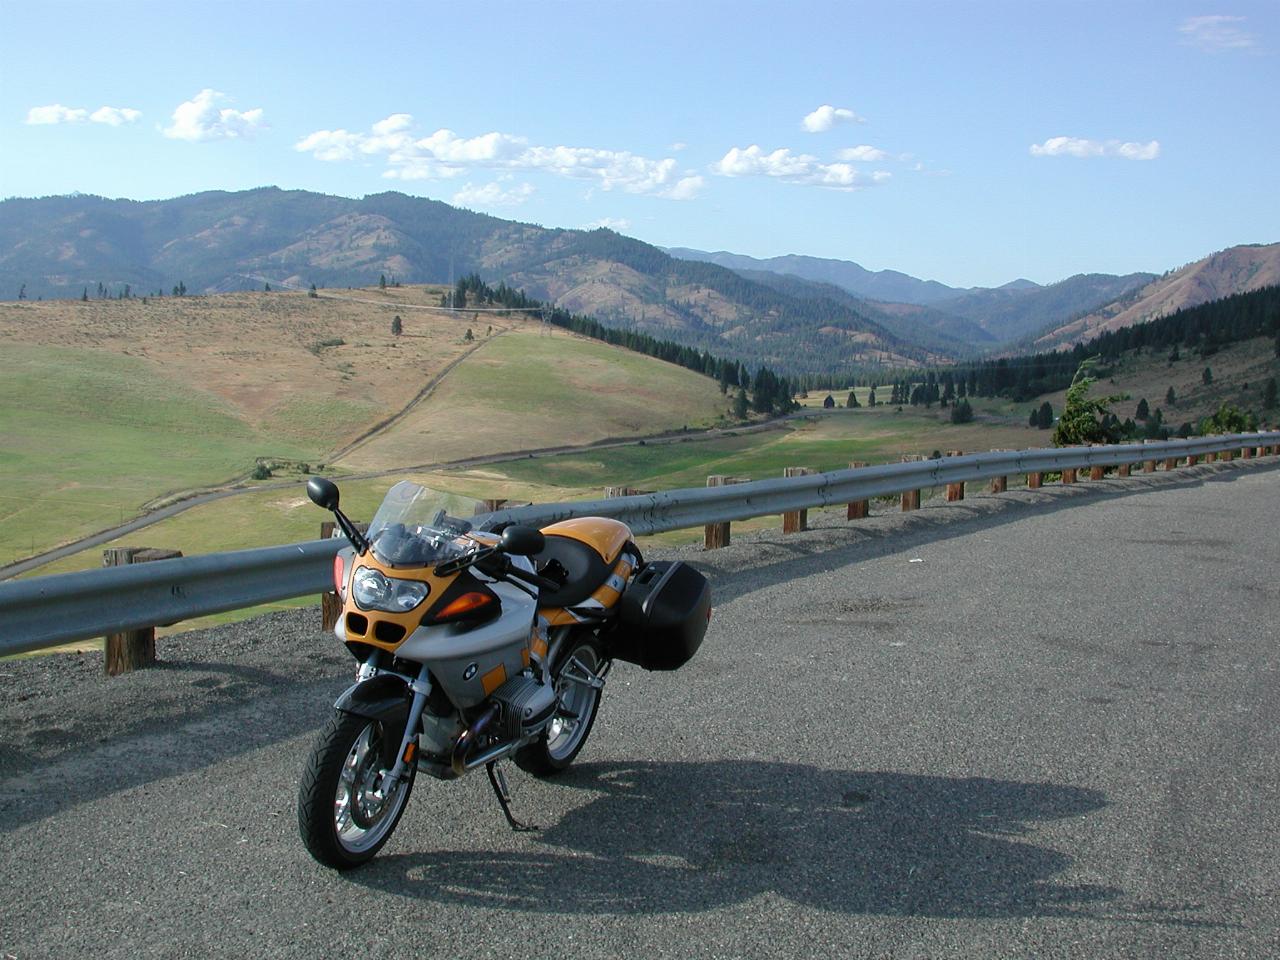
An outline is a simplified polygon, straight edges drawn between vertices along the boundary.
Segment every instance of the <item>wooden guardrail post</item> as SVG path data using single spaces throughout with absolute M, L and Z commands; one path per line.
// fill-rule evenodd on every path
M 150 666 L 155 663 L 155 626 L 107 635 L 104 646 L 104 671 L 109 676 L 114 676 Z M 103 567 L 110 567 L 182 557 L 182 551 L 139 547 L 114 547 L 103 550 Z
M 1043 473 L 1039 471 L 1027 473 L 1027 485 L 1028 489 L 1037 489 L 1041 488 L 1043 481 Z
M 1077 468 L 1063 467 L 1061 471 L 1061 483 L 1065 485 L 1069 484 L 1073 484 L 1077 482 Z
M 869 515 L 869 501 L 865 500 L 851 502 L 847 504 L 847 520 L 866 519 Z M 867 461 L 853 461 L 849 464 L 851 469 L 856 469 L 865 467 L 869 465 Z
M 1241 459 L 1251 459 L 1254 455 L 1254 448 L 1251 446 L 1245 446 L 1241 448 Z
M 904 491 L 901 495 L 901 511 L 906 512 L 919 509 L 921 500 L 921 493 L 920 489 Z M 925 458 L 921 455 L 903 455 L 900 462 L 922 462 Z
M 948 483 L 946 486 L 946 502 L 954 502 L 964 500 L 965 490 L 965 485 L 963 481 L 956 483 Z M 956 450 L 946 452 L 946 457 L 954 457 L 963 456 L 963 451 Z
M 784 512 L 782 516 L 782 530 L 784 534 L 804 531 L 808 529 L 807 524 L 807 509 Z M 813 469 L 805 467 L 785 467 L 783 477 L 796 477 L 808 475 L 815 473 Z
M 1199 455 L 1195 454 L 1188 454 L 1186 467 L 1192 467 L 1197 465 L 1199 461 Z
M 1234 458 L 1234 450 L 1222 450 L 1218 455 L 1219 461 L 1226 462 L 1232 462 Z
M 1143 473 L 1151 473 L 1155 472 L 1156 466 L 1156 461 L 1153 459 L 1148 459 L 1143 461 Z M 1154 442 L 1149 440 L 1144 440 L 1143 443 L 1147 444 Z
M 721 548 L 729 546 L 731 541 L 731 526 L 729 521 L 707 524 L 704 529 L 704 549 L 709 550 Z M 712 475 L 707 477 L 706 487 L 715 487 L 748 482 L 750 478 L 739 478 L 722 475 Z
M 1101 465 L 1091 465 L 1089 471 L 1089 481 L 1097 481 L 1105 478 L 1106 467 Z M 1090 444 L 1090 447 L 1101 447 L 1106 445 L 1100 444 Z
M 1217 452 L 1207 452 L 1204 456 L 1205 463 L 1211 463 L 1216 462 L 1217 458 Z
M 1007 492 L 1007 476 L 998 476 L 991 478 L 990 482 L 989 491 L 992 493 L 1002 493 Z M 1007 452 L 1007 450 L 1001 449 L 994 449 L 990 452 L 996 453 L 1001 452 Z
M 1129 463 L 1124 463 L 1117 466 L 1117 475 L 1120 477 L 1130 477 L 1132 465 Z

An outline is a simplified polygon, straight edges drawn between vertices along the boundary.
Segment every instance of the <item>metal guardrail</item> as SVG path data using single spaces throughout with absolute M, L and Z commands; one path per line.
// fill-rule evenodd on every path
M 0 583 L 0 655 L 20 653 L 74 641 L 326 591 L 331 587 L 332 558 L 344 541 L 320 540 L 289 545 L 192 557 Z M 513 522 L 541 525 L 581 516 L 607 516 L 626 522 L 638 535 L 841 504 L 925 488 L 1019 474 L 1128 464 L 1279 445 L 1280 431 L 1150 443 L 984 453 L 915 462 L 875 466 L 716 487 L 676 490 L 609 499 L 542 504 L 496 511 L 477 519 L 482 529 Z

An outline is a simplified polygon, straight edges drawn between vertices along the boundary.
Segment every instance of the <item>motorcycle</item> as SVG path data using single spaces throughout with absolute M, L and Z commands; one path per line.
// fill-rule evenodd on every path
M 404 481 L 391 488 L 364 534 L 340 510 L 339 488 L 326 478 L 313 478 L 306 483 L 310 500 L 331 513 L 348 542 L 334 557 L 333 578 L 342 607 L 334 633 L 358 662 L 355 682 L 339 698 L 306 763 L 299 790 L 298 813 L 301 840 L 317 862 L 342 871 L 371 860 L 394 833 L 420 772 L 446 782 L 483 767 L 508 824 L 515 830 L 531 829 L 514 817 L 501 761 L 509 759 L 533 776 L 550 777 L 570 766 L 591 733 L 611 666 L 619 659 L 652 670 L 677 670 L 698 651 L 711 615 L 710 585 L 696 570 L 681 562 L 645 562 L 626 524 L 598 516 L 565 520 L 539 529 L 515 525 L 489 530 L 472 526 L 480 503 Z

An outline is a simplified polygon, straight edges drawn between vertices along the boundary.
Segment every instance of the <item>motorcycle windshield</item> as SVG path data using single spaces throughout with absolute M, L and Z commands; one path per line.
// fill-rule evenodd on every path
M 430 489 L 409 481 L 401 481 L 389 490 L 370 524 L 367 536 L 376 557 L 385 564 L 396 566 L 423 566 L 445 562 L 476 549 L 476 543 L 461 536 L 471 529 L 470 517 L 475 515 L 480 502 L 471 498 Z

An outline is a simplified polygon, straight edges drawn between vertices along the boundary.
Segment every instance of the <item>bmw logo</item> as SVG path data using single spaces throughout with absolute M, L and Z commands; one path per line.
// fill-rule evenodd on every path
M 470 681 L 476 675 L 478 668 L 478 664 L 474 662 L 466 667 L 463 674 L 464 681 Z

